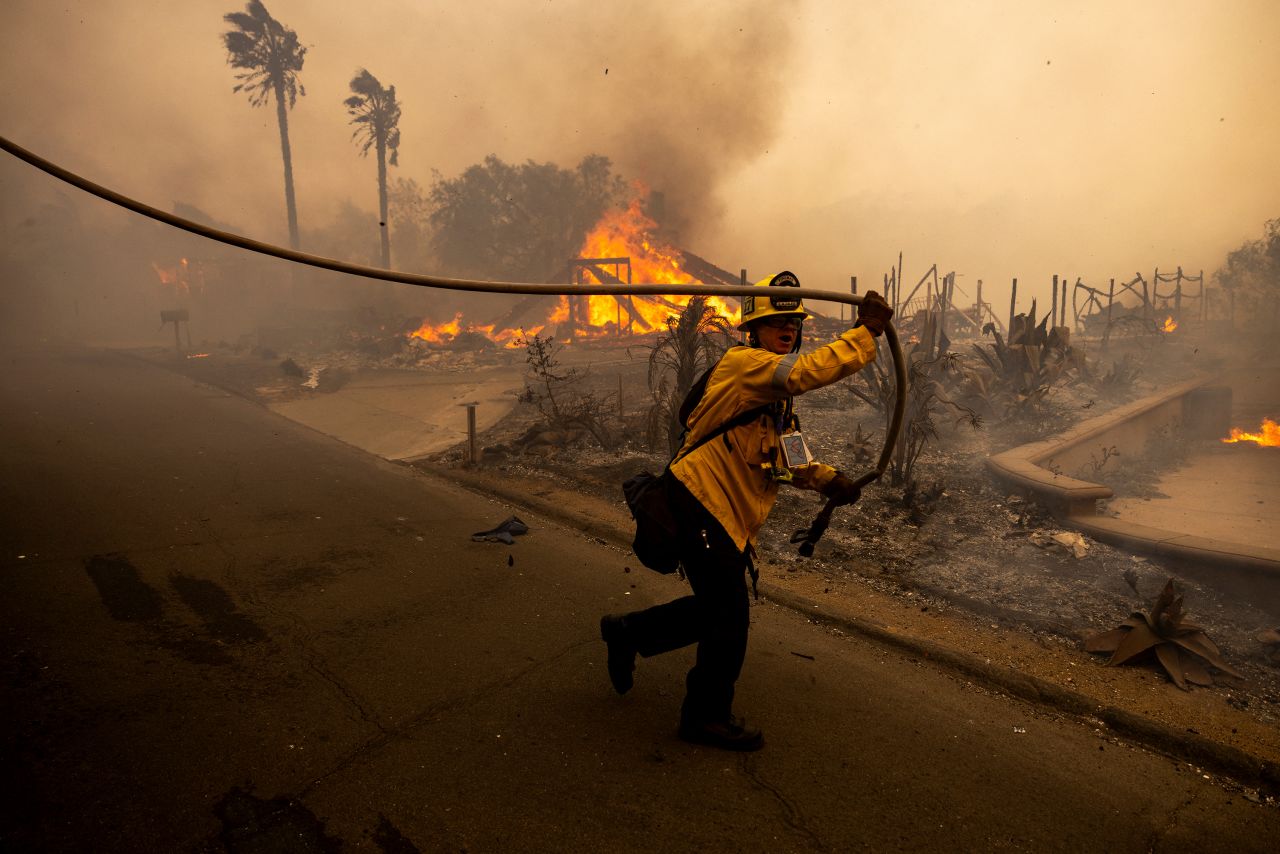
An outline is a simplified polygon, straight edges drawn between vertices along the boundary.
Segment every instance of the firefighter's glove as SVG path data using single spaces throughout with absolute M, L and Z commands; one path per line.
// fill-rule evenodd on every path
M 859 501 L 861 490 L 850 477 L 838 471 L 831 480 L 821 490 L 821 494 L 841 505 L 849 505 Z
M 887 302 L 876 292 L 872 290 L 866 292 L 858 310 L 858 319 L 856 325 L 864 326 L 876 337 L 882 335 L 894 312 Z

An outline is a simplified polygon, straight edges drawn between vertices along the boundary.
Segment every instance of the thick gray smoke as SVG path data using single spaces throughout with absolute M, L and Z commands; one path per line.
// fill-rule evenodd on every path
M 398 178 L 454 177 L 490 153 L 516 165 L 530 159 L 570 168 L 591 152 L 609 156 L 618 172 L 664 193 L 667 218 L 682 245 L 726 268 L 759 274 L 789 266 L 809 285 L 845 288 L 851 274 L 875 286 L 902 251 L 912 284 L 933 263 L 957 272 L 970 299 L 983 278 L 986 299 L 1006 306 L 1014 276 L 1021 297 L 1047 299 L 1052 274 L 1097 284 L 1159 266 L 1214 271 L 1229 251 L 1275 216 L 1274 195 L 1280 71 L 1264 34 L 1275 31 L 1279 6 L 1266 0 L 1214 6 L 1140 1 L 1044 13 L 991 0 L 960 4 L 794 2 L 598 3 L 585 0 L 434 5 L 412 0 L 370 0 L 357 15 L 333 0 L 269 0 L 269 11 L 297 32 L 308 50 L 302 77 L 307 93 L 289 114 L 303 247 L 364 262 L 372 256 L 351 213 L 376 211 L 375 165 L 354 147 L 342 102 L 357 67 L 396 87 L 403 109 Z M 0 75 L 14 84 L 0 91 L 6 136 L 107 185 L 166 208 L 179 199 L 255 237 L 281 243 L 286 239 L 279 142 L 273 108 L 255 109 L 238 93 L 220 41 L 225 13 L 243 8 L 243 0 L 197 0 L 181 4 L 9 2 Z
M 593 121 L 609 129 L 599 148 L 614 158 L 625 175 L 634 175 L 665 195 L 667 223 L 692 242 L 713 232 L 722 212 L 721 184 L 769 147 L 783 123 L 787 83 L 794 64 L 793 8 L 784 3 L 758 2 L 651 21 L 649 26 L 629 28 L 611 58 L 609 77 L 616 77 L 616 94 L 595 105 Z
M 358 155 L 342 103 L 355 68 L 366 67 L 396 90 L 403 106 L 400 165 L 390 173 L 428 186 L 435 176 L 452 177 L 492 153 L 513 164 L 531 160 L 572 168 L 587 153 L 610 156 L 618 173 L 665 194 L 665 223 L 692 249 L 710 238 L 723 208 L 720 187 L 765 148 L 780 130 L 794 59 L 799 4 L 711 2 L 680 8 L 669 4 L 568 2 L 429 7 L 407 0 L 381 0 L 355 18 L 342 3 L 267 2 L 270 12 L 297 32 L 308 50 L 301 78 L 307 90 L 288 115 L 304 249 L 360 262 L 372 262 L 377 230 L 359 227 L 359 214 L 376 210 L 375 163 Z M 3 93 L 7 137 L 97 181 L 166 209 L 178 199 L 247 234 L 280 244 L 286 240 L 278 131 L 273 107 L 253 109 L 235 85 L 220 39 L 224 14 L 242 8 L 240 0 L 152 8 L 143 20 L 107 5 L 76 2 L 55 7 L 21 0 L 9 12 L 10 30 L 0 68 L 7 79 L 39 79 L 39 87 L 12 87 Z M 146 278 L 151 261 L 165 261 L 171 247 L 147 244 L 164 230 L 131 226 L 84 200 L 65 202 L 93 226 L 76 246 L 111 245 L 113 261 L 100 253 L 82 259 L 98 281 L 119 281 L 133 296 L 155 284 Z M 7 182 L 20 181 L 24 192 L 6 196 L 5 223 L 23 222 L 39 207 L 46 231 L 68 236 L 56 211 L 42 206 L 58 191 L 49 180 L 26 175 L 21 164 L 8 164 Z M 88 283 L 77 274 L 46 290 L 13 298 L 43 304 Z M 350 300 L 359 304 L 373 292 L 367 285 L 351 283 Z M 128 269 L 118 274 L 107 268 L 126 260 Z M 21 256 L 30 276 L 35 255 Z

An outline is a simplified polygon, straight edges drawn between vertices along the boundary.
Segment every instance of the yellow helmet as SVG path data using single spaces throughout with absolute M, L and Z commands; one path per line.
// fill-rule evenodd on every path
M 799 297 L 776 294 L 758 296 L 752 295 L 743 297 L 741 321 L 736 328 L 743 331 L 753 322 L 771 316 L 782 316 L 797 317 L 802 320 L 809 317 Z M 783 271 L 772 277 L 755 283 L 755 287 L 801 287 L 798 278 L 789 271 Z

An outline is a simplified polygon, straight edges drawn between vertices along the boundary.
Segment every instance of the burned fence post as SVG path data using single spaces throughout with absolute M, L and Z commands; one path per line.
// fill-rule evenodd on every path
M 1102 347 L 1105 351 L 1108 345 L 1112 327 L 1112 311 L 1114 302 L 1115 286 L 1115 280 L 1113 276 L 1110 281 L 1105 328 L 1102 343 Z
M 1013 327 L 1016 308 L 1017 290 L 1018 281 L 1015 276 L 1012 280 L 1012 285 L 1010 305 L 1008 333 L 1011 340 L 1013 332 Z
M 1051 316 L 1050 328 L 1058 326 L 1057 319 L 1058 292 L 1059 282 L 1059 277 L 1054 273 L 1052 281 L 1052 295 L 1050 316 Z
M 467 411 L 467 415 L 468 449 L 466 461 L 469 465 L 475 465 L 478 461 L 478 456 L 476 436 L 476 416 L 475 412 L 478 405 L 478 401 L 463 403 L 457 405 L 466 407 Z
M 902 285 L 903 267 L 903 252 L 899 252 L 898 264 L 895 270 L 893 282 L 894 286 L 894 292 L 893 307 L 896 313 L 898 310 L 898 305 L 901 295 L 900 293 Z
M 946 331 L 946 326 L 948 306 L 953 296 L 955 275 L 954 271 L 944 276 L 940 288 L 938 327 L 938 337 L 940 350 L 945 349 L 945 345 L 949 343 Z
M 1061 299 L 1061 309 L 1059 314 L 1060 326 L 1067 326 L 1066 320 L 1067 308 L 1067 277 L 1064 276 L 1062 280 Z

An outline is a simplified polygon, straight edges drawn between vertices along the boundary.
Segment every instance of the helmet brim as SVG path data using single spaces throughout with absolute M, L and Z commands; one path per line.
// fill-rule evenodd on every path
M 740 331 L 748 331 L 752 325 L 757 324 L 770 318 L 779 317 L 795 317 L 803 321 L 810 317 L 809 312 L 802 310 L 797 311 L 774 311 L 764 314 L 758 314 L 749 320 L 745 320 L 739 323 L 736 328 Z

